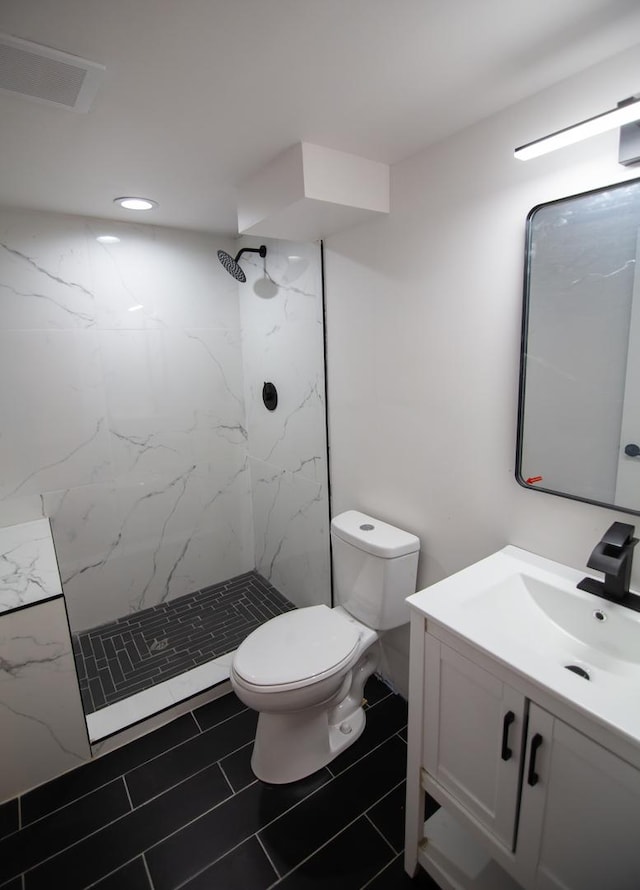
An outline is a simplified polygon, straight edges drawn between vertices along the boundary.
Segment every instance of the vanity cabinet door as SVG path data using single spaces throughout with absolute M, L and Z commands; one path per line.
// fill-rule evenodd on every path
M 532 884 L 538 890 L 637 890 L 640 885 L 640 772 L 608 751 L 535 705 L 531 703 L 516 852 L 516 858 L 533 879 Z M 532 747 L 536 750 L 532 768 Z
M 424 712 L 425 718 L 423 764 L 428 773 L 509 850 L 513 849 L 517 810 L 519 769 L 523 736 L 525 708 L 525 698 L 499 679 L 428 634 L 426 638 L 425 691 Z

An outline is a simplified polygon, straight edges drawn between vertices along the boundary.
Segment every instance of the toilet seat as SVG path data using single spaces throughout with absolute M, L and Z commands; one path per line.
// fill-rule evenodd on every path
M 357 626 L 326 606 L 322 605 L 294 610 L 273 618 L 253 631 L 237 649 L 233 660 L 233 672 L 244 687 L 256 691 L 282 691 L 298 688 L 318 682 L 339 672 L 348 664 L 358 650 L 361 635 Z

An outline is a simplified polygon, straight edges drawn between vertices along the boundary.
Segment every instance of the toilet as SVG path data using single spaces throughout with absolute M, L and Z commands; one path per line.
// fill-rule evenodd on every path
M 259 714 L 251 765 L 256 776 L 267 783 L 282 784 L 298 780 L 325 766 L 361 735 L 365 726 L 362 688 L 378 665 L 378 633 L 406 623 L 410 617 L 405 598 L 415 591 L 420 542 L 414 535 L 352 509 L 335 517 L 331 522 L 335 607 L 320 605 L 297 609 L 273 618 L 252 632 L 234 653 L 230 681 L 239 699 Z

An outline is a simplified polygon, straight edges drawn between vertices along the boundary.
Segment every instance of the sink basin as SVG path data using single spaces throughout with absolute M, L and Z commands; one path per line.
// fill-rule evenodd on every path
M 439 626 L 486 652 L 541 688 L 547 689 L 584 712 L 636 741 L 640 740 L 640 613 L 576 588 L 585 573 L 509 545 L 491 556 L 408 598 L 409 604 L 427 617 L 427 628 L 437 635 Z
M 472 596 L 465 607 L 481 622 L 495 622 L 500 624 L 506 632 L 512 633 L 514 627 L 520 626 L 527 630 L 521 644 L 558 661 L 583 667 L 591 678 L 597 678 L 599 670 L 640 680 L 640 614 L 606 601 L 567 585 L 563 579 L 558 578 L 556 584 L 551 584 L 530 574 L 515 572 L 507 578 Z

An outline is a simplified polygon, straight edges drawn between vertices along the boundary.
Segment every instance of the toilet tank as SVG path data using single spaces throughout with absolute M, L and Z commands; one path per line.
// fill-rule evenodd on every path
M 378 630 L 392 629 L 409 621 L 409 608 L 404 599 L 415 591 L 420 542 L 416 536 L 360 512 L 351 510 L 334 517 L 331 523 L 335 602 L 369 627 Z

